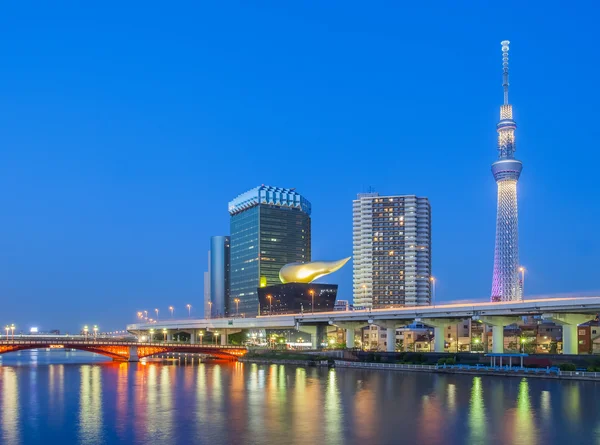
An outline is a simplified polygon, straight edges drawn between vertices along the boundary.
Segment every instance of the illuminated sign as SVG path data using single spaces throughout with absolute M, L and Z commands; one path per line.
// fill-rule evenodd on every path
M 64 345 L 50 345 L 50 348 L 53 349 L 60 349 L 64 348 Z

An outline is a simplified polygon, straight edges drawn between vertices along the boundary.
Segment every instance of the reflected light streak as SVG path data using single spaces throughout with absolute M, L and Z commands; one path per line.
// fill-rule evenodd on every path
M 534 421 L 534 415 L 530 399 L 528 380 L 522 379 L 519 385 L 519 389 L 517 401 L 514 437 L 519 440 L 514 442 L 517 443 L 526 445 L 536 443 L 537 433 Z
M 339 388 L 337 386 L 337 375 L 335 369 L 329 369 L 326 388 L 325 401 L 325 428 L 327 436 L 326 443 L 333 443 L 339 439 L 341 434 L 341 429 L 342 423 L 340 413 L 341 415 L 341 408 Z
M 101 371 L 99 366 L 91 365 L 82 365 L 80 369 L 80 398 L 79 421 L 79 437 L 81 443 L 102 443 L 103 439 L 102 425 L 103 423 L 102 400 L 102 390 Z
M 482 380 L 481 377 L 474 377 L 472 382 L 471 395 L 469 406 L 469 412 L 468 419 L 470 438 L 470 443 L 486 443 L 486 418 L 484 401 L 483 396 Z
M 13 368 L 5 366 L 2 370 L 1 388 L 2 396 L 2 406 L 6 408 L 2 410 L 2 415 L 1 420 L 3 433 L 2 442 L 9 445 L 21 443 L 19 427 L 20 422 L 19 415 L 18 380 L 17 374 Z

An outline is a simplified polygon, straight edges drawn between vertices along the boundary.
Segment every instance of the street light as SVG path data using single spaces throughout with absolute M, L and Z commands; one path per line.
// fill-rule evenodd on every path
M 10 326 L 12 333 L 12 339 L 14 342 L 14 335 L 15 325 L 13 324 L 11 324 L 11 328 Z
M 267 297 L 269 300 L 269 316 L 273 315 L 272 314 L 272 295 L 267 295 Z
M 6 337 L 8 341 L 9 336 L 9 332 L 10 328 L 7 324 L 5 328 L 6 332 Z
M 138 319 L 142 319 L 143 317 L 143 316 L 141 311 L 138 311 L 137 314 Z
M 191 318 L 191 304 L 187 304 L 186 306 L 188 310 L 188 317 Z
M 89 329 L 87 325 L 83 328 L 85 338 L 87 342 L 88 336 Z
M 521 338 L 522 348 L 522 353 L 525 353 L 525 346 L 526 340 L 525 338 Z
M 311 312 L 314 313 L 314 291 L 312 288 L 310 291 L 309 289 L 309 294 L 311 294 L 312 299 Z
M 149 311 L 145 310 L 143 311 L 145 316 L 144 318 L 147 320 L 148 320 L 148 312 Z
M 240 300 L 239 298 L 235 298 L 234 301 L 236 304 L 236 316 L 239 316 L 239 304 Z
M 159 311 L 156 307 L 155 311 L 156 315 L 156 319 L 158 322 L 159 316 Z
M 432 284 L 432 305 L 435 305 L 435 297 L 436 281 L 435 277 L 431 276 L 430 279 L 430 280 Z
M 171 313 L 171 318 L 173 318 L 174 311 L 174 307 L 173 306 L 169 306 L 169 309 Z
M 97 324 L 96 326 L 95 324 L 93 328 L 95 340 L 97 338 L 97 334 L 98 330 Z

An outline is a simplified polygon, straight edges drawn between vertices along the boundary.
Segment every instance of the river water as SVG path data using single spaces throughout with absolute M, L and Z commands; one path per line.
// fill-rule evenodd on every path
M 270 444 L 528 444 L 600 444 L 600 385 L 588 382 L 565 382 L 515 378 L 456 376 L 390 371 L 307 368 L 292 366 L 182 360 L 177 362 L 115 363 L 84 352 L 27 351 L 0 356 L 0 444 Z

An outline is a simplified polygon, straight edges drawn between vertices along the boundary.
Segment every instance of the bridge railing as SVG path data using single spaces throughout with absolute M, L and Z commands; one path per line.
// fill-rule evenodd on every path
M 23 339 L 7 340 L 0 340 L 0 345 L 9 346 L 38 345 L 41 347 L 47 347 L 50 345 L 74 345 L 97 346 L 137 346 L 146 347 L 150 346 L 157 347 L 169 347 L 178 348 L 197 349 L 201 348 L 206 349 L 247 349 L 245 346 L 212 344 L 198 344 L 163 342 L 137 342 L 122 340 L 93 340 L 73 339 L 61 337 L 61 338 L 34 339 L 28 340 Z

